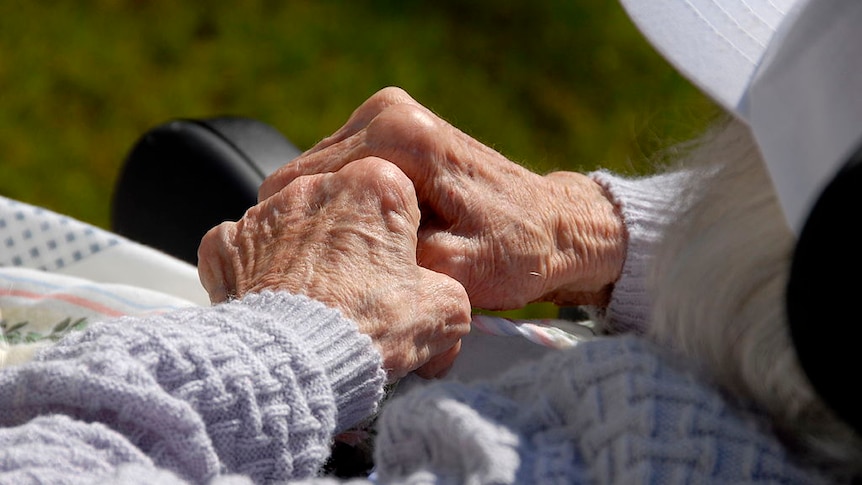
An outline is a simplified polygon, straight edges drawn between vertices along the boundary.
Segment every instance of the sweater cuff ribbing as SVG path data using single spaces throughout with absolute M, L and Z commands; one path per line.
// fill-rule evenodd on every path
M 380 403 L 384 395 L 385 373 L 382 366 L 382 357 L 367 335 L 360 333 L 355 323 L 336 310 L 303 295 L 294 295 L 282 292 L 264 292 L 244 296 L 241 302 L 251 307 L 264 311 L 285 323 L 284 328 L 307 344 L 306 350 L 316 357 L 316 361 L 323 367 L 330 381 L 338 412 L 336 433 L 344 431 L 377 412 Z
M 628 233 L 628 240 L 626 257 L 620 278 L 615 284 L 609 305 L 597 319 L 603 326 L 603 330 L 612 333 L 633 331 L 639 333 L 645 332 L 650 318 L 651 300 L 647 286 L 648 273 L 658 246 L 667 228 L 676 218 L 684 204 L 678 203 L 690 172 L 681 171 L 639 178 L 624 178 L 603 170 L 588 174 L 592 179 L 604 187 L 620 210 Z

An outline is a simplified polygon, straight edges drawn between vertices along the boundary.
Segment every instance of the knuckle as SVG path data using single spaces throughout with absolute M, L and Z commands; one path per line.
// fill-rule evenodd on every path
M 222 245 L 226 242 L 232 229 L 236 224 L 232 222 L 223 222 L 207 231 L 202 238 L 200 244 L 200 250 L 207 251 Z
M 439 120 L 426 110 L 419 106 L 406 104 L 392 105 L 380 113 L 368 126 L 366 130 L 367 136 L 366 142 L 374 146 L 408 145 L 408 149 L 421 151 L 430 146 L 440 130 Z
M 369 157 L 364 159 L 371 176 L 381 184 L 396 186 L 402 188 L 412 186 L 409 180 L 406 176 L 397 166 L 386 160 L 376 157 Z
M 382 106 L 387 106 L 405 103 L 412 103 L 413 100 L 406 91 L 399 87 L 393 86 L 387 86 L 376 92 L 370 99 Z
M 364 102 L 357 109 L 353 116 L 364 117 L 371 117 L 384 111 L 391 106 L 413 102 L 412 98 L 402 89 L 397 87 L 385 87 L 375 93 Z
M 352 169 L 338 175 L 353 178 L 365 189 L 372 188 L 382 197 L 395 196 L 400 203 L 406 203 L 416 198 L 414 189 L 411 181 L 396 165 L 384 159 L 376 157 L 367 157 L 351 164 Z
M 438 279 L 438 294 L 446 301 L 447 305 L 442 305 L 439 307 L 449 314 L 451 322 L 469 322 L 471 318 L 471 312 L 472 308 L 465 288 L 455 279 L 442 273 L 433 272 L 434 276 Z

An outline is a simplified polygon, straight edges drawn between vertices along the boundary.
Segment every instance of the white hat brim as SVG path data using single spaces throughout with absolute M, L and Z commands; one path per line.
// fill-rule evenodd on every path
M 737 0 L 620 0 L 632 20 L 650 42 L 674 67 L 728 111 L 743 117 L 740 106 L 750 82 L 774 35 L 788 14 L 799 4 L 801 0 L 779 0 L 752 2 Z
M 728 111 L 749 124 L 769 169 L 789 226 L 798 234 L 820 192 L 862 141 L 862 27 L 862 0 L 620 0 L 631 19 L 659 52 L 686 77 Z

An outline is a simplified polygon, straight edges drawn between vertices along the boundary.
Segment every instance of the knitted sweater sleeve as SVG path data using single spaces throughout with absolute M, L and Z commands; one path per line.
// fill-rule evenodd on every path
M 374 449 L 379 483 L 425 483 L 448 484 L 481 483 L 510 484 L 581 483 L 622 484 L 757 484 L 812 484 L 831 483 L 821 470 L 806 467 L 784 446 L 758 411 L 738 406 L 641 337 L 630 334 L 589 340 L 569 349 L 551 352 L 542 359 L 514 367 L 486 382 L 443 381 L 421 387 L 397 397 L 387 404 L 378 422 L 378 438 Z
M 610 303 L 607 308 L 593 310 L 593 315 L 608 333 L 616 333 L 632 331 L 640 333 L 644 330 L 650 317 L 651 302 L 646 283 L 649 267 L 665 231 L 686 206 L 680 199 L 694 172 L 683 170 L 638 178 L 625 178 L 606 171 L 592 172 L 590 177 L 605 188 L 623 216 L 628 235 L 627 253 L 620 279 L 615 284 Z
M 5 369 L 0 376 L 0 483 L 14 483 L 63 481 L 87 483 L 100 476 L 112 476 L 126 466 L 171 475 L 199 484 L 225 474 L 245 475 L 255 482 L 284 480 L 314 476 L 328 457 L 332 436 L 374 413 L 382 397 L 385 377 L 380 356 L 368 338 L 338 312 L 305 297 L 278 293 L 262 293 L 210 308 L 192 308 L 144 318 L 123 318 L 91 325 L 41 352 L 33 362 Z

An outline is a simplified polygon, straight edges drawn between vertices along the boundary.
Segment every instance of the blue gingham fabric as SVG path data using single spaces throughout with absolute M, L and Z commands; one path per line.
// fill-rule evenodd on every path
M 117 235 L 69 217 L 35 206 L 0 196 L 0 266 L 22 267 L 50 271 L 56 271 L 120 243 L 121 238 Z
M 199 280 L 196 267 L 163 252 L 106 230 L 45 208 L 0 196 L 0 268 L 21 268 L 85 278 L 97 283 L 123 284 L 153 290 L 208 306 L 209 299 Z

